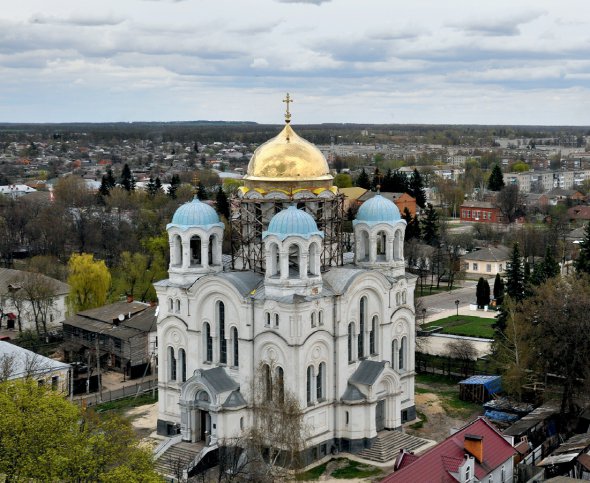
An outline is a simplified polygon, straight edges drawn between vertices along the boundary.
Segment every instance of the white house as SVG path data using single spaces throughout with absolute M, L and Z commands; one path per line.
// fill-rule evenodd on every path
M 415 276 L 405 272 L 403 247 L 406 224 L 394 203 L 378 194 L 360 206 L 354 225 L 354 262 L 345 264 L 341 226 L 344 214 L 342 197 L 335 186 L 324 156 L 315 146 L 298 136 L 288 122 L 281 133 L 255 150 L 231 214 L 234 233 L 233 270 L 225 270 L 222 261 L 223 225 L 212 207 L 196 199 L 179 207 L 167 228 L 170 245 L 169 279 L 155 283 L 160 309 L 158 317 L 159 403 L 158 433 L 170 434 L 179 427 L 183 442 L 196 442 L 206 440 L 212 445 L 237 436 L 252 424 L 252 382 L 262 370 L 265 384 L 275 384 L 297 397 L 310 433 L 305 458 L 307 463 L 338 450 L 357 452 L 371 444 L 380 430 L 400 428 L 402 423 L 414 419 Z

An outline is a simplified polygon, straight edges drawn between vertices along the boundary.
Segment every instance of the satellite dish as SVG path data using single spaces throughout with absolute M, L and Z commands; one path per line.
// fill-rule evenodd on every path
M 125 316 L 124 314 L 120 314 L 118 317 L 119 322 L 120 321 L 124 321 L 125 320 Z

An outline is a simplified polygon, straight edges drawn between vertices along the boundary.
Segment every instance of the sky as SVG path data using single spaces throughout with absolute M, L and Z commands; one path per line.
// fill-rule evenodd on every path
M 521 124 L 546 125 L 590 125 L 590 1 L 581 0 L 139 0 L 11 0 L 0 11 L 0 122 L 79 122 L 229 120 L 279 124 L 283 119 L 285 92 L 295 100 L 291 106 L 293 124 L 327 123 Z

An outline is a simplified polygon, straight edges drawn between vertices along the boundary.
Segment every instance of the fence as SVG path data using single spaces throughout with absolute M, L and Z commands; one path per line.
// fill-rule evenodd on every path
M 458 379 L 466 378 L 473 375 L 497 375 L 501 373 L 500 369 L 494 361 L 490 361 L 488 358 L 473 360 L 466 360 L 456 359 L 446 356 L 438 356 L 416 352 L 415 357 L 415 363 L 416 371 L 420 373 L 431 374 L 436 374 Z
M 131 385 L 127 385 L 120 388 L 108 391 L 102 391 L 102 394 L 96 393 L 85 395 L 81 397 L 77 397 L 74 401 L 80 404 L 86 404 L 86 406 L 93 406 L 102 403 L 109 402 L 129 397 L 143 394 L 152 391 L 157 391 L 158 385 L 158 381 L 155 379 L 150 379 Z

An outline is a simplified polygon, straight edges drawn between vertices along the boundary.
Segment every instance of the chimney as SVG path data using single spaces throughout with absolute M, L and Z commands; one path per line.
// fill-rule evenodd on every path
M 134 300 L 133 294 L 127 294 L 127 303 L 132 303 Z
M 483 436 L 479 435 L 470 434 L 466 434 L 464 440 L 464 449 L 471 455 L 480 463 L 484 462 L 483 461 Z

